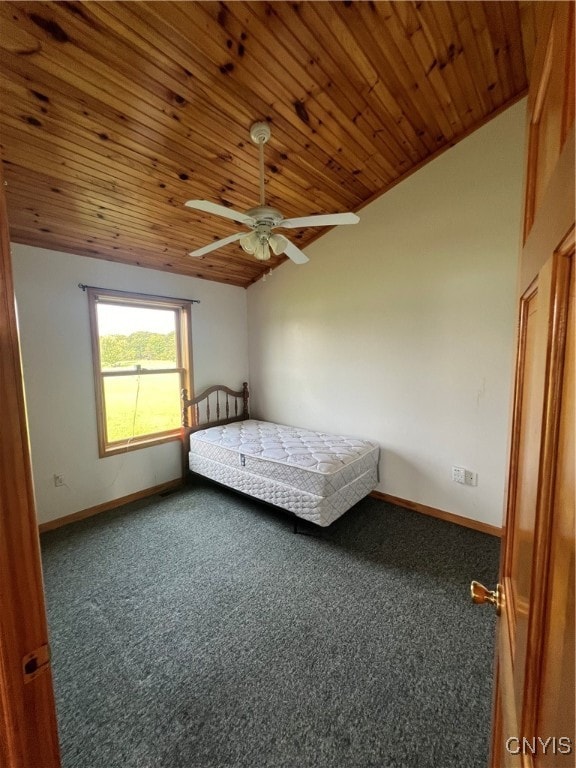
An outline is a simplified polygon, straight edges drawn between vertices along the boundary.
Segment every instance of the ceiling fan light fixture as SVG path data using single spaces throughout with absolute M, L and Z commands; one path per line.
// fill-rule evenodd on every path
M 283 235 L 272 234 L 268 241 L 270 247 L 275 255 L 279 255 L 283 253 L 287 247 L 288 241 Z
M 252 232 L 239 239 L 239 241 L 242 248 L 245 252 L 251 255 L 254 255 L 260 241 L 256 233 Z
M 254 254 L 255 258 L 261 261 L 265 261 L 270 259 L 270 251 L 267 240 L 263 239 L 264 240 L 259 240 L 258 244 L 255 249 Z

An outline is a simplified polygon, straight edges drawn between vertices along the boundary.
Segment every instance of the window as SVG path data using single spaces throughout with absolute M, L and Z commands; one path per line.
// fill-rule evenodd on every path
M 100 457 L 180 438 L 181 419 L 180 392 L 184 388 L 191 392 L 191 356 L 190 351 L 191 329 L 191 302 L 94 288 L 88 288 L 91 325 Z

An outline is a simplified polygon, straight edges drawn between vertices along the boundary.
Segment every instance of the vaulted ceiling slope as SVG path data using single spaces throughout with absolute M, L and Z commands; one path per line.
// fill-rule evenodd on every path
M 244 211 L 258 204 L 258 148 L 249 140 L 249 127 L 255 120 L 269 120 L 273 136 L 265 148 L 267 201 L 288 217 L 357 210 L 518 99 L 527 89 L 527 69 L 534 42 L 530 3 L 491 2 L 0 2 L 0 129 L 12 241 L 184 274 L 246 287 L 285 257 L 258 262 L 235 243 L 195 260 L 187 252 L 238 231 L 237 223 L 184 208 L 185 200 L 202 198 Z M 325 229 L 291 230 L 290 237 L 303 249 Z

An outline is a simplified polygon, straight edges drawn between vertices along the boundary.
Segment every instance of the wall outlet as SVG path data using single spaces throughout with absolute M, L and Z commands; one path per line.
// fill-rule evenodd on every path
M 65 485 L 64 479 L 64 475 L 62 474 L 54 474 L 53 476 L 54 486 L 56 487 L 60 487 Z
M 452 480 L 457 483 L 472 486 L 476 486 L 478 481 L 477 473 L 462 467 L 452 466 Z
M 461 484 L 465 484 L 465 469 L 461 467 L 452 466 L 452 479 L 453 481 Z

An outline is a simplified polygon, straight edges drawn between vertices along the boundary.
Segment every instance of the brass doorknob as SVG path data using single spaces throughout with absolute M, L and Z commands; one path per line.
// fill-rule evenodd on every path
M 503 588 L 501 584 L 497 584 L 496 590 L 492 591 L 488 590 L 484 585 L 476 581 L 472 581 L 470 588 L 472 601 L 477 604 L 491 603 L 495 606 L 497 615 L 500 615 L 503 606 L 504 598 Z

